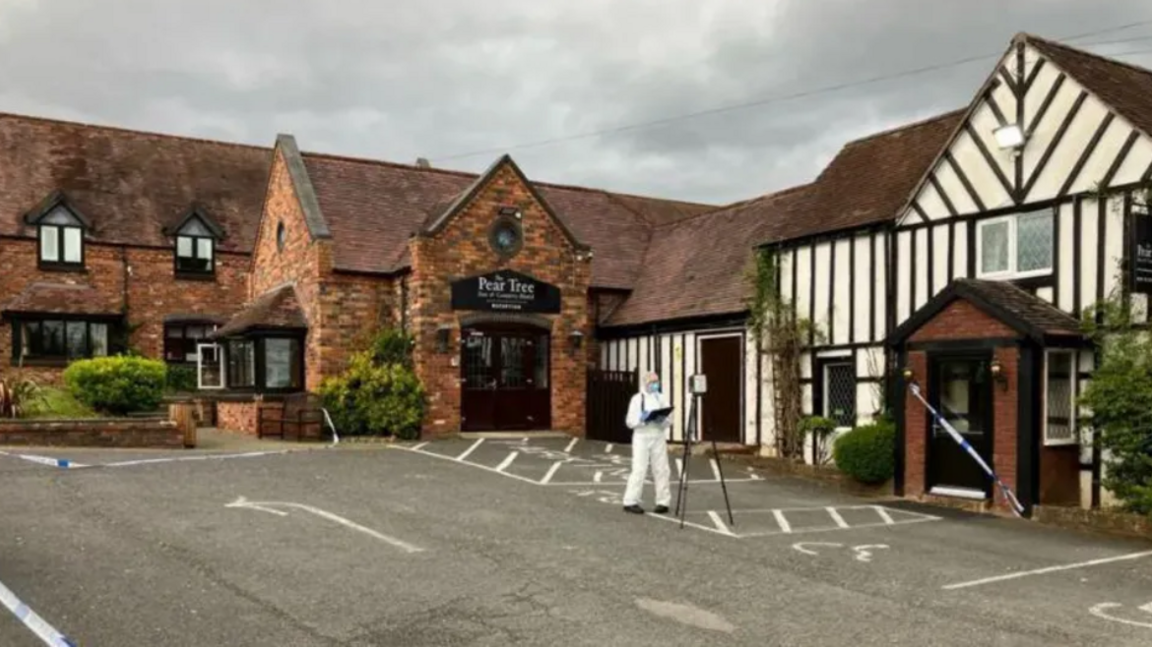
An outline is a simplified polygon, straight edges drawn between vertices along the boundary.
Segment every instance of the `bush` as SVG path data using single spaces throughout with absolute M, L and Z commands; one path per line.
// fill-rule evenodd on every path
M 117 356 L 80 360 L 73 363 L 64 371 L 64 381 L 72 395 L 82 403 L 102 414 L 121 416 L 131 413 L 155 410 L 162 401 L 167 379 L 167 366 L 161 361 L 141 357 Z
M 0 379 L 0 418 L 18 418 L 27 416 L 29 409 L 33 409 L 42 396 L 42 392 L 38 384 L 31 380 L 14 376 L 7 379 Z
M 196 368 L 192 366 L 170 365 L 167 370 L 166 389 L 172 393 L 186 393 L 198 390 L 198 381 Z
M 32 419 L 81 419 L 97 417 L 96 413 L 91 408 L 75 399 L 67 389 L 48 387 L 42 389 L 39 397 L 25 407 L 24 417 Z
M 833 452 L 836 465 L 840 470 L 864 484 L 876 484 L 883 483 L 894 476 L 895 468 L 895 426 L 886 421 L 881 421 L 872 424 L 856 428 L 839 437 L 835 442 Z
M 390 435 L 403 439 L 418 438 L 425 411 L 425 391 L 411 367 L 411 347 L 405 335 L 386 331 L 378 336 L 370 349 L 353 355 L 347 370 L 340 375 L 324 379 L 319 388 L 319 393 L 341 435 Z

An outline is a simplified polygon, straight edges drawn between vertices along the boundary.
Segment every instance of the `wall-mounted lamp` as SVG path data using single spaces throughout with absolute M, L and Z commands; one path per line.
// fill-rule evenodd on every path
M 510 206 L 501 207 L 498 211 L 499 215 L 504 216 L 509 216 L 513 217 L 518 220 L 522 218 L 522 213 L 520 209 L 515 207 Z
M 451 330 L 451 327 L 446 325 L 442 325 L 437 328 L 436 334 L 437 344 L 437 349 L 439 353 L 446 353 L 448 349 Z
M 568 335 L 570 347 L 573 352 L 579 351 L 582 346 L 584 335 L 580 330 L 574 330 Z
M 1007 124 L 994 130 L 993 134 L 1000 149 L 1005 150 L 1009 150 L 1017 152 L 1022 149 L 1026 141 L 1026 137 L 1024 132 L 1018 124 Z
M 994 382 L 1000 385 L 1003 389 L 1007 389 L 1007 375 L 1005 374 L 1003 366 L 998 359 L 993 359 L 989 367 L 992 378 Z
M 909 367 L 905 367 L 901 373 L 902 376 L 905 381 L 910 382 L 914 379 L 914 371 Z

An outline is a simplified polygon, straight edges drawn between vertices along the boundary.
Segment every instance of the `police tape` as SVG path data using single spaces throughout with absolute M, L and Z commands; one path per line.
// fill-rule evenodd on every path
M 2 583 L 0 583 L 0 602 L 45 643 L 54 647 L 76 647 L 76 644 L 49 624 L 24 603 L 9 589 Z
M 917 384 L 913 383 L 909 387 L 914 396 L 924 405 L 934 418 L 961 447 L 970 456 L 974 459 L 988 476 L 994 480 L 1009 503 L 1014 513 L 1018 516 L 1023 516 L 1024 509 L 1012 491 L 995 473 L 979 454 L 961 434 L 936 411 L 923 397 Z
M 79 463 L 66 459 L 61 459 L 28 454 L 12 453 L 0 451 L 0 455 L 11 456 L 35 463 L 42 464 L 65 469 L 73 469 L 89 467 L 91 466 L 83 463 Z

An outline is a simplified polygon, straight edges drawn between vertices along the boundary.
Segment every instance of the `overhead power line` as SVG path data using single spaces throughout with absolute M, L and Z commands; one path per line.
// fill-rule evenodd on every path
M 532 148 L 655 127 L 686 120 L 819 95 L 942 70 L 992 58 L 1003 56 L 1002 52 L 967 57 L 947 62 L 812 89 L 804 91 L 733 104 L 651 120 L 575 134 L 544 139 L 507 146 L 488 148 L 432 158 L 437 162 Z M 1065 43 L 1152 24 L 1151 19 L 1073 35 L 1054 40 Z M 1152 37 L 1136 37 L 1085 45 L 1114 44 L 1152 39 Z M 1114 57 L 1129 56 L 1147 53 L 1152 50 L 1137 51 L 1110 55 Z

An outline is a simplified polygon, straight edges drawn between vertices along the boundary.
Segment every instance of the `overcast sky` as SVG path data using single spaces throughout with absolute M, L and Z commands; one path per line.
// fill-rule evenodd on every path
M 302 149 L 411 163 L 421 155 L 437 166 L 480 171 L 502 152 L 509 152 L 534 179 L 724 204 L 807 181 L 851 138 L 966 105 L 1015 31 L 1027 31 L 1056 39 L 1148 20 L 1149 24 L 1072 41 L 1104 54 L 1143 52 L 1121 59 L 1152 67 L 1152 5 L 1143 0 L 177 0 L 0 0 L 0 111 L 88 121 L 133 128 L 270 145 L 279 131 L 295 134 Z M 890 74 L 982 54 L 993 57 L 939 71 L 630 130 L 623 127 Z

